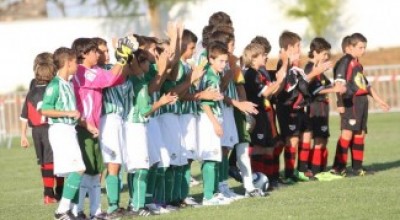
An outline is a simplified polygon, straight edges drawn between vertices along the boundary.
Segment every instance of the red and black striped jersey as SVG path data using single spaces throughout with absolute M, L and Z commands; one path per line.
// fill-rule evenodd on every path
M 47 118 L 41 115 L 41 114 L 39 110 L 42 104 L 43 97 L 46 89 L 47 84 L 43 85 L 36 85 L 36 83 L 32 84 L 31 82 L 32 85 L 27 95 L 23 106 L 22 111 L 20 116 L 21 120 L 27 120 L 30 127 L 34 127 L 43 125 L 47 124 Z

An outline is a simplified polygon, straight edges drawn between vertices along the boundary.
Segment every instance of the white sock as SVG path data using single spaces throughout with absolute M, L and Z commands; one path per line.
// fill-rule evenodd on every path
M 76 215 L 77 215 L 77 213 L 84 210 L 84 206 L 86 194 L 87 194 L 90 186 L 90 176 L 86 174 L 83 174 L 82 177 L 79 192 L 79 201 L 76 210 L 72 209 L 73 210 L 73 214 Z M 75 214 L 74 212 L 75 210 L 76 212 Z
M 242 175 L 243 185 L 244 183 L 244 188 L 248 191 L 253 191 L 255 188 L 253 184 L 252 173 L 250 159 L 248 151 L 248 148 L 249 144 L 247 143 L 240 143 L 236 145 L 236 153 L 238 165 Z
M 101 213 L 101 192 L 100 175 L 98 174 L 99 175 L 90 176 L 90 186 L 88 191 L 89 195 L 90 205 L 90 214 L 91 216 L 95 216 Z
M 62 198 L 59 203 L 59 205 L 56 211 L 56 213 L 65 213 L 69 210 L 70 210 L 71 199 L 67 199 L 63 197 Z

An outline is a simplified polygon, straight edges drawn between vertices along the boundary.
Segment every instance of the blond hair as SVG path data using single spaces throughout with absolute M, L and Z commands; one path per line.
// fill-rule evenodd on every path
M 242 58 L 243 60 L 243 64 L 247 67 L 251 67 L 254 59 L 265 52 L 265 51 L 264 47 L 260 44 L 256 43 L 251 43 L 245 47 Z

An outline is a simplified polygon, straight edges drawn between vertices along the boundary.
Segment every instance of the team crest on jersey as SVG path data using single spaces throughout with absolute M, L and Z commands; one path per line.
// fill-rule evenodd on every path
M 97 75 L 92 72 L 88 71 L 86 71 L 84 75 L 85 78 L 90 81 L 94 81 L 94 80 L 96 76 Z
M 328 130 L 328 126 L 321 126 L 321 131 L 326 132 Z
M 175 160 L 177 157 L 178 156 L 174 153 L 172 153 L 170 157 L 171 157 L 172 160 Z
M 296 129 L 296 125 L 290 125 L 288 126 L 290 130 L 294 131 Z
M 353 126 L 356 124 L 356 119 L 349 119 L 349 123 L 352 127 Z
M 49 96 L 51 96 L 53 92 L 53 88 L 52 87 L 48 87 L 46 91 L 46 95 Z
M 261 140 L 264 138 L 264 134 L 257 134 L 257 138 Z

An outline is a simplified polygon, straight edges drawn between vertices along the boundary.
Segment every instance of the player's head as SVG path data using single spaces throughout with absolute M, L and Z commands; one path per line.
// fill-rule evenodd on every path
M 72 49 L 64 47 L 59 47 L 61 48 L 56 49 L 53 55 L 54 64 L 56 68 L 58 71 L 63 70 L 64 70 L 70 75 L 75 74 L 77 70 L 77 58 L 76 51 Z
M 263 66 L 265 65 L 266 57 L 265 49 L 264 49 L 263 45 L 256 43 L 251 43 L 245 47 L 242 57 L 244 66 L 247 67 L 251 67 L 257 70 L 258 69 Z
M 297 34 L 293 32 L 287 31 L 285 31 L 280 35 L 279 40 L 279 45 L 281 49 L 285 49 L 290 54 L 300 54 L 300 45 L 301 37 Z
M 209 25 L 215 26 L 222 25 L 227 25 L 232 26 L 232 21 L 230 17 L 227 13 L 220 11 L 218 12 L 216 12 L 209 17 Z
M 227 47 L 223 43 L 217 41 L 210 43 L 207 50 L 208 54 L 208 61 L 211 66 L 214 70 L 218 72 L 222 72 L 224 69 L 228 61 L 228 52 L 229 54 Z
M 95 42 L 97 44 L 97 48 L 99 53 L 98 65 L 103 66 L 107 64 L 109 64 L 110 60 L 109 50 L 107 45 L 107 41 L 102 38 L 98 37 L 94 37 L 96 38 L 92 38 Z
M 97 65 L 98 59 L 99 59 L 99 55 L 96 42 L 91 38 L 77 38 L 72 44 L 71 48 L 76 52 L 77 57 L 77 61 L 79 64 L 83 64 L 91 67 L 92 66 Z
M 184 59 L 190 59 L 193 55 L 195 51 L 196 47 L 196 44 L 198 39 L 196 35 L 191 31 L 187 29 L 184 29 L 182 36 L 181 51 L 181 57 Z
M 263 45 L 265 56 L 266 56 L 265 60 L 265 64 L 268 60 L 268 56 L 272 48 L 270 43 L 267 38 L 266 38 L 262 36 L 256 36 L 256 37 L 252 39 L 251 43 L 256 43 L 261 45 L 262 47 Z
M 346 36 L 342 39 L 341 45 L 342 51 L 342 52 L 346 54 L 349 54 L 350 52 L 351 41 L 351 37 L 348 35 Z
M 330 43 L 325 40 L 326 39 L 319 37 L 317 37 L 313 39 L 310 45 L 310 49 L 308 53 L 308 57 L 318 62 L 321 61 L 325 61 L 329 59 L 329 56 L 331 47 Z
M 212 33 L 218 31 L 226 32 L 227 33 L 234 34 L 234 28 L 232 26 L 228 25 L 218 25 L 216 26 L 212 26 L 213 28 Z
M 130 70 L 130 74 L 137 75 L 149 72 L 149 67 L 150 63 L 148 57 L 148 52 L 144 50 L 139 48 L 138 50 L 133 53 L 133 59 L 129 59 L 128 62 L 128 66 Z
M 36 67 L 34 72 L 35 74 L 36 85 L 44 85 L 49 83 L 54 76 L 56 71 L 55 70 L 55 65 L 52 63 L 39 63 Z
M 355 33 L 350 36 L 351 52 L 352 56 L 358 58 L 364 55 L 367 45 L 367 40 L 365 36 L 364 36 L 360 33 Z
M 209 41 L 209 39 L 212 33 L 214 26 L 210 25 L 207 25 L 206 27 L 205 25 L 202 31 L 202 46 L 205 48 L 207 48 Z
M 210 37 L 209 42 L 215 42 L 217 41 L 223 43 L 227 48 L 229 53 L 232 54 L 233 54 L 234 48 L 235 39 L 233 34 L 228 32 L 218 31 L 216 31 L 212 33 Z
M 35 70 L 37 65 L 40 64 L 45 63 L 49 64 L 53 64 L 53 54 L 48 52 L 43 52 L 41 53 L 40 53 L 35 57 L 33 67 L 34 72 Z
M 148 58 L 151 63 L 155 63 L 155 59 L 158 54 L 157 51 L 157 47 L 159 40 L 159 39 L 155 37 L 141 36 L 142 45 L 140 47 L 148 53 Z M 140 46 L 140 43 L 139 44 Z

